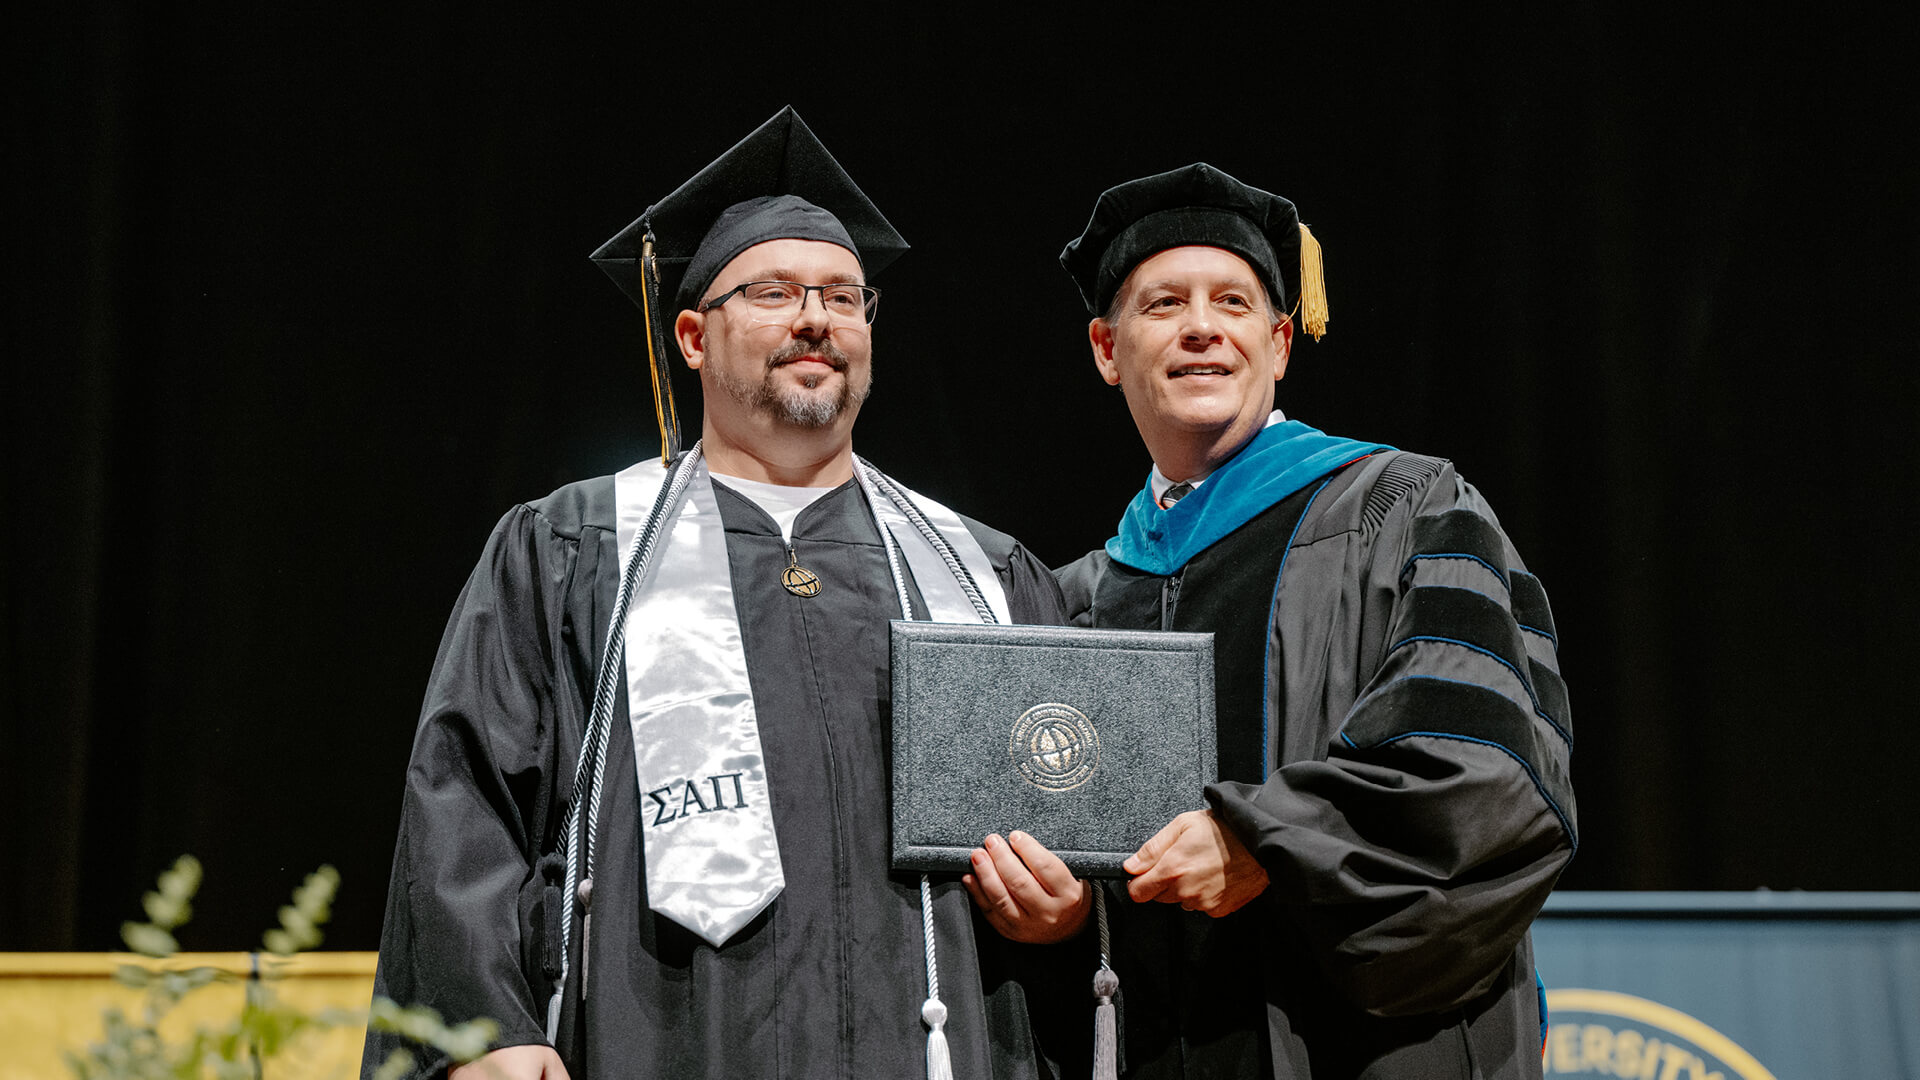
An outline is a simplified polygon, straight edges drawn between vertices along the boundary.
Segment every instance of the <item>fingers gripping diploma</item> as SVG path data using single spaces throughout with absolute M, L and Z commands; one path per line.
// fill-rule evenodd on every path
M 1268 876 L 1261 865 L 1234 834 L 1219 823 L 1210 810 L 1182 812 L 1125 861 L 1123 868 L 1135 878 L 1127 884 L 1130 897 L 1137 902 L 1177 903 L 1186 910 L 1201 912 L 1216 918 L 1232 913 L 1259 895 L 1268 885 Z
M 1004 936 L 1015 941 L 1039 944 L 1054 943 L 1073 937 L 1084 928 L 1092 901 L 1091 886 L 1074 876 L 1064 863 L 1041 843 L 1023 832 L 1013 831 L 1005 841 L 992 834 L 971 855 L 972 872 L 962 876 L 962 882 L 989 923 Z
M 448 1076 L 449 1080 L 568 1080 L 568 1074 L 558 1055 L 552 1048 L 542 1045 L 523 1045 L 496 1050 L 469 1064 L 452 1069 Z

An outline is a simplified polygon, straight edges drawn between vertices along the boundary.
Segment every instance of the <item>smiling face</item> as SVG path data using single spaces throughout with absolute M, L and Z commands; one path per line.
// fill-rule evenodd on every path
M 790 437 L 823 435 L 845 439 L 871 387 L 871 329 L 862 315 L 830 312 L 820 294 L 813 290 L 797 309 L 770 317 L 737 295 L 705 311 L 682 311 L 675 323 L 676 336 L 689 365 L 701 373 L 706 438 L 754 447 Z M 704 293 L 710 301 L 747 282 L 788 281 L 804 284 L 864 283 L 860 261 L 846 248 L 824 241 L 784 239 L 754 244 L 725 265 Z
M 1121 285 L 1108 318 L 1094 319 L 1088 330 L 1097 368 L 1107 383 L 1120 386 L 1144 441 L 1164 475 L 1180 481 L 1212 470 L 1260 431 L 1273 407 L 1274 383 L 1284 375 L 1291 340 L 1292 322 L 1273 311 L 1258 277 L 1245 260 L 1221 248 L 1190 246 L 1164 250 L 1140 262 Z

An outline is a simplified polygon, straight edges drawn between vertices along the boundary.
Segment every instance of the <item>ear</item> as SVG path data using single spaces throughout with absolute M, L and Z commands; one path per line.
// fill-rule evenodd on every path
M 1120 382 L 1120 370 L 1114 358 L 1114 338 L 1112 326 L 1103 318 L 1095 318 L 1088 324 L 1088 335 L 1096 367 L 1107 384 L 1117 386 Z
M 1292 318 L 1288 317 L 1283 319 L 1274 329 L 1273 336 L 1275 350 L 1274 377 L 1276 382 L 1284 377 L 1290 355 L 1290 350 L 1294 324 Z
M 686 308 L 680 312 L 674 323 L 674 336 L 689 368 L 696 370 L 700 369 L 704 355 L 704 327 L 705 315 Z

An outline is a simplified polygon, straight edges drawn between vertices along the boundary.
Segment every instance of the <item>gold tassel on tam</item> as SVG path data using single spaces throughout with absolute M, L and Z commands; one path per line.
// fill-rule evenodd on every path
M 1318 341 L 1323 337 L 1330 318 L 1324 276 L 1321 245 L 1312 235 L 1307 225 L 1301 222 L 1299 228 L 1301 243 L 1300 306 L 1304 328 Z
M 667 363 L 666 336 L 663 327 L 656 327 L 656 313 L 659 309 L 659 276 L 653 253 L 653 236 L 649 230 L 642 242 L 641 261 L 644 284 L 642 306 L 649 369 L 654 397 L 654 405 L 660 433 L 662 462 L 668 467 L 680 451 L 680 432 Z

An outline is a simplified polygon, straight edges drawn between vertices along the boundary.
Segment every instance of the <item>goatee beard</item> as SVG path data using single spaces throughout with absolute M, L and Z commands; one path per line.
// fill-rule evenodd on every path
M 844 376 L 850 369 L 850 359 L 829 340 L 812 341 L 795 340 L 768 356 L 763 378 L 756 386 L 727 379 L 724 383 L 729 394 L 742 404 L 799 428 L 816 429 L 830 426 L 846 411 L 863 403 L 871 392 L 871 375 L 857 387 L 851 376 L 842 379 L 837 393 L 824 395 L 808 392 L 818 388 L 825 377 L 824 372 L 801 376 L 799 386 L 780 386 L 775 383 L 775 372 L 782 366 L 803 357 L 818 357 Z

